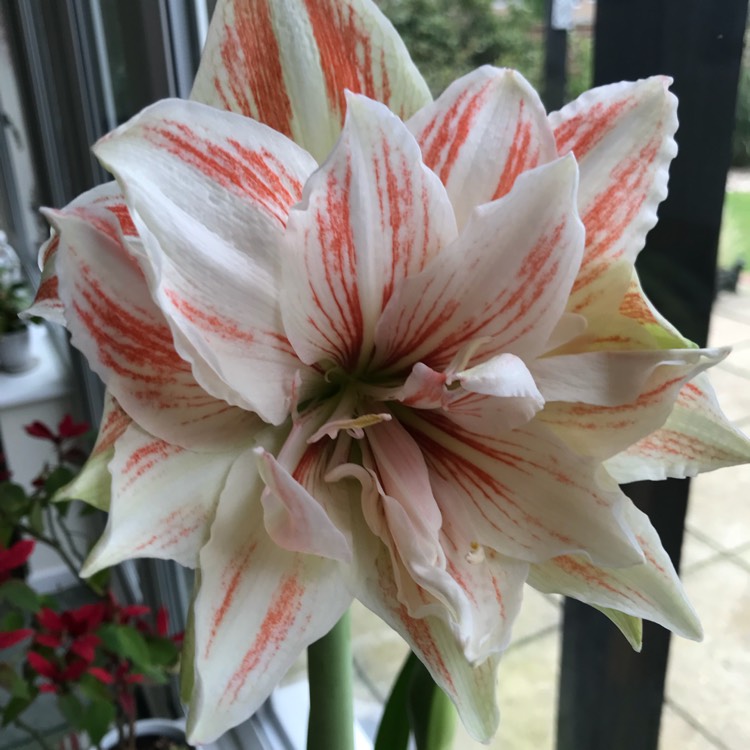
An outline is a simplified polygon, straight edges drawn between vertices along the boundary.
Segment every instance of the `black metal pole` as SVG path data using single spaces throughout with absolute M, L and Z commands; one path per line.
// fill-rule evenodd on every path
M 713 295 L 716 256 L 748 5 L 744 0 L 598 0 L 593 74 L 597 84 L 663 73 L 674 77 L 673 91 L 679 96 L 679 153 L 671 168 L 669 199 L 661 206 L 659 224 L 650 234 L 638 264 L 644 288 L 657 307 L 692 340 L 705 344 Z M 658 626 L 645 622 L 643 653 L 635 654 L 620 635 L 601 614 L 574 601 L 565 606 L 557 746 L 559 750 L 653 750 L 657 749 L 669 646 L 669 633 Z M 650 516 L 674 562 L 679 563 L 689 486 L 685 479 L 662 482 L 642 482 L 625 487 L 627 494 Z
M 553 111 L 561 108 L 566 100 L 567 76 L 567 51 L 568 33 L 566 29 L 553 27 L 553 7 L 556 0 L 547 0 L 545 38 L 543 90 L 542 98 L 548 111 Z

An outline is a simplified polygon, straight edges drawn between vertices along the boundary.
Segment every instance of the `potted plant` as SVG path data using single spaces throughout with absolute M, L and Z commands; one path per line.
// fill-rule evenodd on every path
M 66 416 L 55 430 L 38 421 L 26 426 L 27 434 L 53 443 L 56 457 L 54 464 L 43 467 L 30 492 L 6 478 L 0 481 L 0 685 L 0 723 L 4 726 L 11 724 L 30 735 L 42 750 L 51 746 L 26 713 L 41 695 L 52 694 L 75 739 L 70 746 L 108 750 L 182 750 L 187 747 L 183 722 L 166 719 L 137 720 L 138 691 L 143 684 L 165 682 L 177 666 L 181 636 L 169 635 L 166 610 L 153 613 L 148 606 L 118 603 L 108 586 L 109 576 L 97 576 L 88 582 L 91 601 L 81 606 L 63 609 L 53 597 L 39 595 L 18 575 L 38 542 L 54 549 L 73 572 L 80 568 L 80 554 L 72 542 L 65 520 L 71 503 L 51 502 L 54 495 L 73 478 L 85 456 L 75 441 L 90 429 Z
M 31 304 L 33 297 L 30 287 L 22 278 L 19 264 L 15 253 L 7 243 L 5 233 L 0 231 L 0 365 L 9 372 L 22 372 L 31 366 L 31 340 L 28 322 L 18 315 Z M 30 322 L 40 322 L 39 318 L 32 318 Z

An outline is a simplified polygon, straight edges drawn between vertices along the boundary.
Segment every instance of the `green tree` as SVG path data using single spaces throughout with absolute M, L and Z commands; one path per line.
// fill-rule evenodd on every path
M 541 0 L 510 4 L 502 13 L 493 9 L 491 0 L 377 0 L 378 4 L 397 29 L 435 96 L 454 79 L 482 65 L 487 64 L 516 68 L 536 85 L 539 80 L 541 55 L 539 10 L 535 7 Z
M 732 165 L 736 167 L 750 167 L 750 55 L 746 54 L 746 61 L 742 68 L 739 85 L 735 119 L 735 127 L 733 136 Z

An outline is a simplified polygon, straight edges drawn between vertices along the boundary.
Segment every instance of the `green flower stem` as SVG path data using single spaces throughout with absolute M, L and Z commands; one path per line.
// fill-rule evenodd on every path
M 308 732 L 307 750 L 354 750 L 354 727 L 352 677 L 352 659 L 350 629 L 350 616 L 348 611 L 328 634 L 308 647 L 308 675 L 310 695 L 310 713 Z
M 20 523 L 13 524 L 21 533 L 29 536 L 51 548 L 56 551 L 67 568 L 72 572 L 76 579 L 80 579 L 80 568 L 68 555 L 65 550 L 56 538 L 50 537 L 42 533 L 38 533 L 28 525 Z
M 84 559 L 78 550 L 76 543 L 70 530 L 64 520 L 56 518 L 49 508 L 50 514 L 48 522 L 53 530 L 58 529 L 66 543 L 69 557 L 74 560 L 79 569 L 83 565 Z M 63 546 L 55 532 L 59 547 Z
M 449 750 L 453 747 L 457 722 L 457 715 L 455 707 L 445 693 L 439 688 L 435 686 L 424 748 L 428 750 Z

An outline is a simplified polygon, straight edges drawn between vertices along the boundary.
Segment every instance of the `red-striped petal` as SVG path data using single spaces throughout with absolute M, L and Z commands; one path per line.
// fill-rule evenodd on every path
M 196 381 L 190 364 L 177 353 L 171 332 L 162 314 L 152 300 L 142 269 L 142 260 L 120 233 L 119 223 L 111 211 L 92 205 L 54 214 L 53 218 L 62 239 L 57 258 L 61 283 L 60 294 L 66 309 L 67 322 L 74 345 L 83 351 L 92 367 L 102 378 L 125 411 L 151 432 L 167 440 L 198 449 L 216 450 L 242 439 L 255 417 L 208 394 Z
M 425 163 L 438 174 L 446 188 L 455 210 L 459 227 L 463 227 L 475 207 L 507 195 L 519 174 L 557 158 L 555 141 L 541 100 L 529 83 L 516 71 L 484 66 L 451 84 L 436 101 L 420 110 L 407 124 L 420 143 Z
M 626 385 L 630 398 L 614 405 L 603 404 L 596 397 L 598 389 L 594 378 L 592 382 L 592 397 L 584 402 L 567 403 L 560 401 L 547 404 L 538 418 L 550 427 L 571 448 L 585 455 L 595 457 L 600 460 L 608 459 L 623 451 L 660 428 L 667 419 L 683 386 L 691 379 L 726 356 L 728 350 L 707 350 L 693 349 L 679 351 L 672 362 L 666 361 L 653 368 L 644 380 L 634 378 L 634 382 Z M 638 358 L 641 353 L 623 352 L 623 360 L 632 355 Z M 667 352 L 657 352 L 653 359 L 657 362 Z M 619 356 L 610 356 L 614 364 Z M 650 352 L 642 358 L 652 358 Z M 634 386 L 638 395 L 631 393 Z
M 505 649 L 510 637 L 510 628 L 520 606 L 522 588 L 527 572 L 527 564 L 502 558 L 493 551 L 485 552 L 478 543 L 470 516 L 452 504 L 440 505 L 430 486 L 430 473 L 417 443 L 396 421 L 368 428 L 366 435 L 373 459 L 372 477 L 377 477 L 373 491 L 363 487 L 363 503 L 376 501 L 379 507 L 371 507 L 364 513 L 367 519 L 382 517 L 372 528 L 389 549 L 399 601 L 404 605 L 410 617 L 419 618 L 434 616 L 444 620 L 472 663 L 481 662 Z
M 644 562 L 640 565 L 617 569 L 599 567 L 583 556 L 573 555 L 555 558 L 545 563 L 531 566 L 529 584 L 546 593 L 561 593 L 593 605 L 612 609 L 656 622 L 682 636 L 696 640 L 702 639 L 702 630 L 697 617 L 687 598 L 674 567 L 648 517 L 636 508 L 631 502 L 625 507 L 625 516 L 635 535 L 644 554 Z
M 627 499 L 612 481 L 602 474 L 598 460 L 583 458 L 568 448 L 536 419 L 524 427 L 510 432 L 497 429 L 491 413 L 473 416 L 433 412 L 413 412 L 402 414 L 401 419 L 421 449 L 430 470 L 431 484 L 440 507 L 463 507 L 472 520 L 477 535 L 476 542 L 506 556 L 529 562 L 537 562 L 569 552 L 585 552 L 600 563 L 612 566 L 634 564 L 641 560 L 640 551 L 628 529 L 621 521 L 622 508 Z
M 94 446 L 85 465 L 73 481 L 58 491 L 54 499 L 76 498 L 103 510 L 108 510 L 110 504 L 112 479 L 108 466 L 114 454 L 114 443 L 133 421 L 119 405 L 109 391 L 105 391 L 103 411 L 99 432 Z
M 592 351 L 546 357 L 535 361 L 531 365 L 531 371 L 538 386 L 547 401 L 577 402 L 593 406 L 619 407 L 637 400 L 641 394 L 654 388 L 657 382 L 671 379 L 676 375 L 689 379 L 700 371 L 721 361 L 728 353 L 727 349 L 692 349 L 648 349 L 636 350 Z
M 279 306 L 280 243 L 289 208 L 301 196 L 302 184 L 315 166 L 311 157 L 277 132 L 244 117 L 190 102 L 167 100 L 152 106 L 97 144 L 95 151 L 120 182 L 136 217 L 153 272 L 152 292 L 172 328 L 179 352 L 190 360 L 197 380 L 216 397 L 259 414 L 267 421 L 278 424 L 287 417 L 298 371 L 305 382 L 315 376 L 300 364 L 283 331 Z
M 306 646 L 329 631 L 350 604 L 351 596 L 338 573 L 336 563 L 322 558 L 289 552 L 276 545 L 265 532 L 260 496 L 264 488 L 254 461 L 236 461 L 225 486 L 211 530 L 211 537 L 200 553 L 200 588 L 194 605 L 196 650 L 194 659 L 196 680 L 189 719 L 188 734 L 192 743 L 210 742 L 232 726 L 239 724 L 255 711 Z
M 414 652 L 427 667 L 435 681 L 453 701 L 469 733 L 481 742 L 488 742 L 496 732 L 499 718 L 496 702 L 496 674 L 499 656 L 492 656 L 475 666 L 469 662 L 450 627 L 442 620 L 434 616 L 415 618 L 409 614 L 405 605 L 400 601 L 391 560 L 385 548 L 376 540 L 368 541 L 369 530 L 362 529 L 355 545 L 360 561 L 356 583 L 358 598 L 404 638 Z
M 402 118 L 408 117 L 430 100 L 430 94 L 397 33 L 373 3 L 363 0 L 220 0 L 216 9 L 191 97 L 195 100 L 252 117 L 293 139 L 321 163 L 331 150 L 341 129 L 346 109 L 344 91 L 360 93 L 384 103 Z
M 702 374 L 682 386 L 671 412 L 662 427 L 633 444 L 606 462 L 607 470 L 621 483 L 646 479 L 655 480 L 671 477 L 682 478 L 694 476 L 702 472 L 745 463 L 750 459 L 750 439 L 740 430 L 732 426 L 721 410 L 707 375 Z
M 132 423 L 116 442 L 114 456 L 109 466 L 112 477 L 112 500 L 104 533 L 90 554 L 82 572 L 86 577 L 129 558 L 148 557 L 175 560 L 181 564 L 192 567 L 196 565 L 198 552 L 207 538 L 215 506 L 230 468 L 243 448 L 224 453 L 196 453 L 155 438 Z M 253 433 L 249 433 L 246 444 L 252 443 Z
M 323 361 L 334 363 L 350 371 L 369 362 L 372 355 L 373 335 L 378 318 L 401 280 L 419 273 L 456 234 L 452 209 L 440 181 L 421 162 L 419 146 L 403 124 L 383 106 L 362 96 L 349 96 L 349 111 L 342 137 L 330 158 L 306 185 L 302 203 L 291 212 L 285 240 L 287 248 L 282 307 L 285 327 L 298 355 L 309 364 Z
M 550 117 L 560 155 L 572 152 L 578 161 L 581 175 L 578 206 L 586 231 L 586 249 L 580 273 L 573 289 L 569 306 L 570 311 L 593 314 L 601 308 L 610 308 L 619 298 L 607 270 L 620 260 L 632 264 L 645 243 L 646 234 L 657 223 L 657 206 L 666 197 L 669 165 L 676 152 L 674 134 L 677 128 L 677 99 L 667 90 L 670 80 L 661 76 L 632 83 L 624 82 L 592 89 Z
M 309 441 L 326 417 L 326 409 L 312 411 L 297 420 L 276 457 L 264 448 L 256 449 L 259 471 L 266 485 L 261 498 L 264 511 L 264 523 L 269 536 L 284 549 L 350 562 L 352 553 L 350 540 L 338 527 L 330 515 L 332 511 L 331 488 L 325 478 L 336 443 L 330 440 Z
M 470 344 L 477 342 L 471 364 L 477 364 L 497 354 L 510 353 L 527 360 L 543 352 L 563 313 L 579 265 L 583 246 L 583 230 L 575 209 L 577 171 L 574 159 L 568 157 L 520 175 L 508 196 L 479 208 L 456 242 L 447 247 L 421 274 L 405 279 L 396 289 L 378 324 L 376 342 L 379 365 L 396 371 L 420 361 L 441 372 Z

